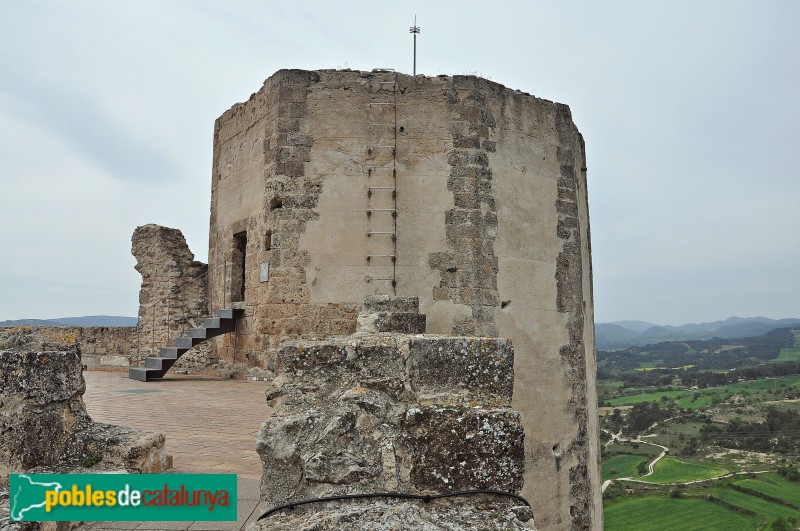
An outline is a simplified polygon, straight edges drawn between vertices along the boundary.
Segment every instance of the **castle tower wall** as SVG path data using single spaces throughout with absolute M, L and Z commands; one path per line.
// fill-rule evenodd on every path
M 369 294 L 393 294 L 418 297 L 428 333 L 511 338 L 515 347 L 513 408 L 521 413 L 525 432 L 526 471 L 523 493 L 533 504 L 538 529 L 602 528 L 596 398 L 590 248 L 584 145 L 567 106 L 543 100 L 473 76 L 414 77 L 386 72 L 282 70 L 269 78 L 257 94 L 223 114 L 215 125 L 209 264 L 211 310 L 236 302 L 246 309 L 235 334 L 218 341 L 218 355 L 223 359 L 270 367 L 284 338 L 353 333 L 360 302 Z

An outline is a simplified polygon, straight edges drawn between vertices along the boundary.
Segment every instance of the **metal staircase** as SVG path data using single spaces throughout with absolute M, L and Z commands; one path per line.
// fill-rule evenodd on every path
M 189 329 L 188 336 L 176 337 L 174 347 L 160 347 L 160 356 L 146 358 L 144 367 L 129 367 L 129 378 L 141 381 L 149 381 L 162 378 L 175 362 L 186 352 L 193 347 L 211 338 L 234 331 L 237 315 L 243 310 L 235 309 L 223 309 L 218 311 L 217 317 L 204 318 L 204 327 Z

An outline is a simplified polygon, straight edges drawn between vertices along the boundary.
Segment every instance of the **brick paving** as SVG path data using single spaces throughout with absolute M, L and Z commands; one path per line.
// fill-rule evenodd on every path
M 97 422 L 123 425 L 162 432 L 166 437 L 166 451 L 173 456 L 174 473 L 234 473 L 238 475 L 238 522 L 230 522 L 99 522 L 86 525 L 81 530 L 125 529 L 130 530 L 214 530 L 241 529 L 259 515 L 264 508 L 258 507 L 261 464 L 255 449 L 257 432 L 271 411 L 265 400 L 266 383 L 196 375 L 170 375 L 162 381 L 142 382 L 129 379 L 124 372 L 84 371 L 86 390 L 84 399 L 89 415 Z
M 257 431 L 270 412 L 265 399 L 266 383 L 222 378 L 188 375 L 171 375 L 161 381 L 143 382 L 129 379 L 126 372 L 85 371 L 86 391 L 84 398 L 89 415 L 97 422 L 126 425 L 137 428 L 159 431 L 165 435 L 167 452 L 173 455 L 173 465 L 177 471 L 189 473 L 235 473 L 244 478 L 261 479 L 261 463 L 255 450 Z

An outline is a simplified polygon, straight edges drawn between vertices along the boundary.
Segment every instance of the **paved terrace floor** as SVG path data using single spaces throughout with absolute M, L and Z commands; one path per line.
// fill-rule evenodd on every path
M 258 507 L 261 464 L 255 449 L 257 432 L 271 411 L 265 400 L 266 382 L 188 375 L 170 375 L 162 381 L 142 382 L 129 379 L 124 372 L 84 371 L 87 389 L 83 398 L 89 414 L 95 422 L 125 425 L 141 429 L 158 431 L 166 435 L 166 451 L 173 456 L 174 473 L 234 473 L 238 475 L 238 522 L 100 522 L 82 526 L 82 530 L 124 529 L 129 530 L 188 530 L 192 531 L 242 529 L 261 514 L 262 508 Z

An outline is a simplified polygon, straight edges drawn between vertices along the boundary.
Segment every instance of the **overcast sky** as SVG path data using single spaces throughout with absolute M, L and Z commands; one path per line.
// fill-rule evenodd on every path
M 596 321 L 636 319 L 671 325 L 720 319 L 732 316 L 800 317 L 800 37 L 800 1 L 712 1 L 478 2 L 184 1 L 0 1 L 0 319 L 41 318 L 102 314 L 136 316 L 139 281 L 129 248 L 135 226 L 156 223 L 181 229 L 199 261 L 207 257 L 213 122 L 225 110 L 257 90 L 278 68 L 393 68 L 411 73 L 412 43 L 408 30 L 416 13 L 422 32 L 418 39 L 418 74 L 477 74 L 540 97 L 569 104 L 587 147 Z

